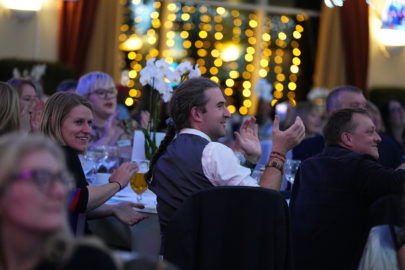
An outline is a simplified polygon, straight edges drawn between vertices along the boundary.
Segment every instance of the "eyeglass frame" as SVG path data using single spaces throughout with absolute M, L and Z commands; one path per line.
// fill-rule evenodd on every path
M 90 93 L 89 94 L 89 95 L 94 94 L 101 98 L 105 99 L 109 97 L 107 96 L 116 97 L 118 93 L 118 90 L 114 87 L 115 88 L 104 89 L 100 88 L 95 90 Z
M 31 179 L 36 186 L 37 186 L 39 190 L 46 192 L 50 191 L 51 183 L 58 181 L 63 185 L 66 190 L 70 190 L 74 187 L 74 183 L 73 178 L 67 171 L 60 171 L 56 173 L 53 173 L 45 169 L 35 169 L 31 170 L 27 169 L 22 171 L 19 173 L 13 174 L 10 178 L 11 181 L 26 181 Z M 44 179 L 44 176 L 49 177 Z

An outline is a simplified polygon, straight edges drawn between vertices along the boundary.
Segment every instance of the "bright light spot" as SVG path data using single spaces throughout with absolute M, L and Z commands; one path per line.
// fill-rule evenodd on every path
M 288 23 L 289 22 L 289 18 L 288 17 L 283 15 L 284 16 L 280 16 L 282 17 L 280 18 L 283 23 Z
M 382 44 L 386 46 L 404 46 L 405 44 L 405 31 L 392 29 L 380 29 L 378 33 L 378 37 Z
M 223 47 L 221 54 L 221 57 L 223 61 L 228 62 L 237 60 L 240 56 L 241 52 L 241 48 L 237 45 L 235 44 L 229 43 Z
M 297 88 L 296 83 L 292 82 L 291 81 L 288 85 L 289 90 L 293 91 L 296 90 L 296 86 Z
M 233 79 L 227 79 L 225 82 L 226 86 L 229 87 L 233 87 L 235 82 L 234 81 Z
M 180 37 L 184 39 L 188 38 L 189 37 L 189 33 L 187 31 L 183 31 L 180 33 Z
M 258 22 L 255 20 L 250 20 L 249 22 L 249 26 L 252 28 L 254 28 L 258 26 Z
M 190 15 L 188 13 L 184 13 L 181 15 L 181 19 L 184 21 L 186 21 L 190 19 Z
M 132 97 L 136 97 L 137 93 L 137 90 L 135 89 L 130 89 L 129 92 L 129 96 Z
M 120 50 L 127 51 L 135 51 L 140 49 L 141 48 L 142 48 L 143 43 L 142 41 L 137 35 L 133 34 L 125 41 L 120 45 Z
M 132 60 L 135 59 L 136 55 L 136 53 L 134 52 L 129 52 L 128 55 L 128 59 Z
M 290 71 L 293 73 L 298 73 L 299 69 L 298 66 L 293 65 L 290 67 Z
M 297 31 L 294 31 L 293 33 L 293 37 L 296 39 L 300 39 L 302 35 L 300 35 L 302 34 Z
M 262 79 L 263 78 L 267 76 L 267 71 L 264 69 L 260 69 L 259 71 L 259 75 Z
M 269 63 L 269 61 L 265 59 L 261 59 L 260 61 L 260 65 L 263 67 L 267 67 Z
M 166 45 L 169 47 L 173 47 L 175 45 L 175 41 L 171 39 L 170 39 L 166 41 Z
M 287 37 L 285 33 L 283 32 L 279 32 L 278 37 L 280 40 L 285 40 Z
M 248 63 L 249 62 L 253 61 L 253 56 L 251 54 L 247 54 L 245 55 L 245 59 Z
M 42 4 L 42 0 L 3 0 L 3 3 L 6 8 L 11 9 L 17 10 L 34 11 L 39 11 L 41 8 Z
M 255 51 L 254 47 L 249 46 L 248 48 L 247 46 L 246 52 L 249 54 L 254 54 L 255 52 Z
M 133 105 L 134 104 L 134 100 L 130 97 L 127 97 L 125 101 L 125 105 L 128 106 L 128 107 Z
M 249 81 L 244 81 L 242 85 L 244 87 L 242 88 L 249 89 L 251 88 L 251 82 Z
M 189 48 L 190 48 L 192 44 L 191 41 L 187 40 L 186 39 L 183 43 L 183 47 L 188 49 Z
M 236 112 L 236 107 L 233 105 L 228 105 L 227 107 L 228 111 L 232 114 Z
M 245 97 L 250 97 L 251 95 L 251 90 L 247 89 L 245 89 L 242 91 L 242 95 Z
M 298 57 L 294 57 L 292 60 L 292 63 L 297 66 L 300 65 L 301 61 Z
M 246 115 L 248 111 L 249 110 L 245 107 L 243 106 L 239 108 L 239 113 L 242 115 Z
M 280 73 L 276 75 L 276 79 L 281 82 L 285 81 L 285 75 L 281 73 Z
M 218 83 L 219 83 L 219 78 L 216 76 L 212 76 L 210 79 L 215 82 Z
M 129 71 L 128 76 L 133 79 L 136 78 L 137 74 L 138 73 L 134 70 L 130 70 L 132 71 Z
M 239 77 L 239 72 L 235 70 L 233 70 L 229 72 L 229 76 L 233 79 L 235 79 Z
M 225 88 L 224 92 L 226 96 L 230 96 L 233 95 L 233 89 L 231 88 Z
M 295 28 L 296 28 L 296 31 L 300 32 L 300 33 L 304 31 L 304 29 L 301 25 L 297 24 Z
M 199 49 L 197 52 L 198 56 L 203 57 L 205 57 L 207 55 L 207 51 L 204 49 Z
M 173 12 L 176 11 L 177 7 L 177 5 L 173 3 L 171 3 L 167 5 L 167 8 L 168 10 Z
M 248 108 L 249 108 L 253 105 L 252 104 L 251 100 L 247 99 L 246 98 L 243 102 L 243 105 Z
M 219 15 L 224 15 L 226 11 L 224 7 L 218 7 L 217 6 L 216 11 Z
M 209 70 L 212 75 L 217 75 L 218 73 L 218 68 L 216 67 L 211 67 L 210 70 Z
M 270 34 L 266 33 L 265 32 L 262 36 L 262 39 L 265 41 L 270 41 L 271 39 L 271 38 Z
M 301 51 L 297 48 L 294 48 L 293 51 L 292 50 L 294 56 L 300 56 L 301 55 Z
M 199 33 L 199 37 L 203 39 L 207 37 L 208 35 L 209 34 L 205 31 L 200 31 Z
M 275 90 L 278 91 L 283 91 L 284 89 L 284 88 L 283 84 L 279 83 L 275 83 Z
M 221 59 L 215 59 L 214 61 L 214 65 L 218 67 L 222 66 L 223 63 Z
M 222 40 L 223 38 L 223 34 L 221 32 L 217 32 L 214 34 L 214 38 L 217 40 Z

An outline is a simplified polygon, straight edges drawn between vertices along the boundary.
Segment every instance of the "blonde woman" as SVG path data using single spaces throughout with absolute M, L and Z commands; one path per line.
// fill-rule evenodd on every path
M 9 84 L 4 82 L 0 82 L 0 136 L 4 134 L 9 132 L 16 131 L 20 128 L 19 108 L 19 104 L 18 95 L 15 89 Z
M 119 168 L 114 171 L 109 179 L 109 183 L 98 186 L 88 186 L 78 155 L 86 151 L 90 140 L 91 126 L 93 119 L 92 107 L 89 102 L 85 98 L 75 94 L 66 92 L 58 92 L 51 96 L 46 103 L 41 118 L 40 131 L 63 147 L 69 170 L 73 173 L 77 188 L 71 195 L 70 211 L 74 213 L 86 213 L 87 218 L 94 218 L 108 216 L 114 216 L 124 223 L 130 225 L 136 224 L 147 217 L 135 211 L 133 207 L 143 207 L 143 205 L 134 203 L 124 202 L 119 204 L 109 205 L 103 203 L 127 185 L 131 177 L 138 169 L 136 164 L 128 162 L 123 163 Z M 85 224 L 81 221 L 84 215 L 71 215 L 71 224 L 74 231 L 79 234 L 83 231 L 79 224 Z
M 22 130 L 33 132 L 38 131 L 39 125 L 39 121 L 40 117 L 43 107 L 44 103 L 41 99 L 41 92 L 39 89 L 40 87 L 38 83 L 32 80 L 15 78 L 11 78 L 8 82 L 14 87 L 18 94 L 19 98 L 20 117 L 21 121 L 21 126 Z
M 51 140 L 39 135 L 31 135 L 12 133 L 0 138 L 0 162 L 1 166 L 0 177 L 0 269 L 14 270 L 45 269 L 91 269 L 118 269 L 111 256 L 102 249 L 85 241 L 74 241 L 67 228 L 66 213 L 65 205 L 68 193 L 74 184 L 66 170 L 63 153 Z

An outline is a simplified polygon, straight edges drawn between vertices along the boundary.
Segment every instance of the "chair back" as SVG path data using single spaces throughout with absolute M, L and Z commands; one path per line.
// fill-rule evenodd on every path
M 291 251 L 289 213 L 287 205 L 279 192 L 262 188 L 250 187 L 216 187 L 196 193 L 186 200 L 173 216 L 167 227 L 167 232 L 165 237 L 164 258 L 177 265 L 182 269 L 207 269 L 211 270 L 220 269 L 291 269 Z

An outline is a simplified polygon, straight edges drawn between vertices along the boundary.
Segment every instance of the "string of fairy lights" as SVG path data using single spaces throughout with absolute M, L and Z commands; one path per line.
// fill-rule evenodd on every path
M 125 7 L 126 11 L 124 20 L 120 28 L 119 40 L 125 56 L 122 62 L 122 69 L 127 71 L 127 77 L 126 84 L 129 88 L 128 96 L 125 102 L 126 106 L 134 106 L 143 93 L 139 80 L 139 72 L 149 59 L 156 57 L 165 59 L 168 63 L 177 64 L 184 60 L 197 63 L 202 75 L 210 78 L 223 86 L 229 104 L 228 108 L 231 113 L 239 112 L 242 116 L 248 114 L 254 106 L 253 91 L 257 79 L 263 78 L 273 85 L 273 94 L 272 107 L 281 100 L 288 99 L 294 106 L 296 102 L 297 81 L 300 74 L 301 55 L 300 41 L 304 28 L 303 23 L 307 18 L 303 15 L 266 15 L 262 20 L 256 11 L 239 10 L 205 4 L 182 3 L 145 0 L 121 0 L 121 4 Z

